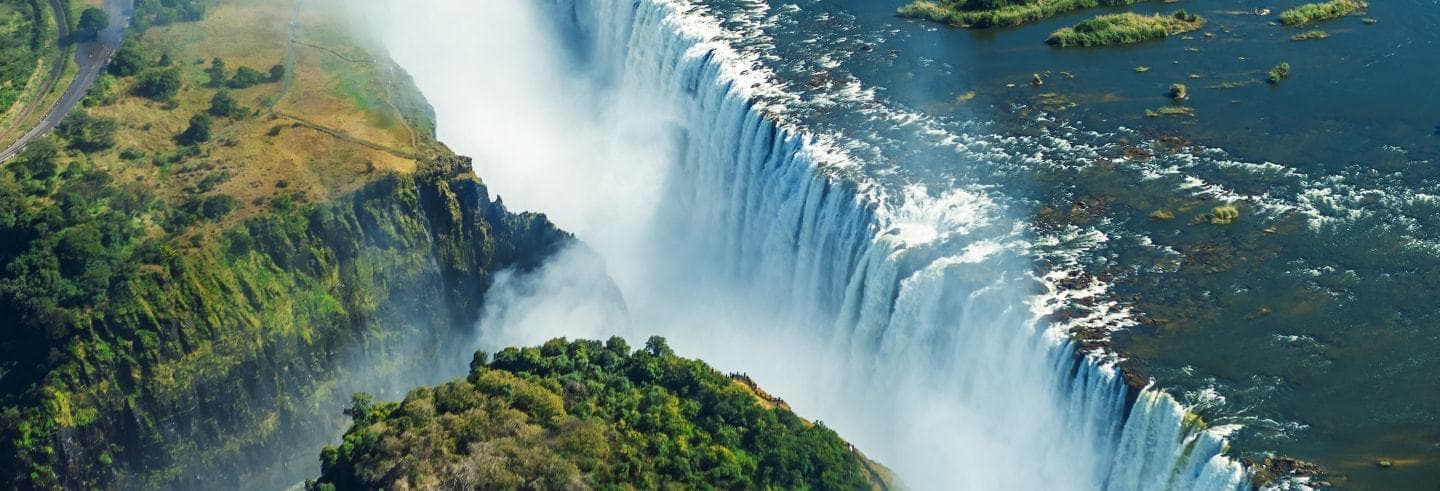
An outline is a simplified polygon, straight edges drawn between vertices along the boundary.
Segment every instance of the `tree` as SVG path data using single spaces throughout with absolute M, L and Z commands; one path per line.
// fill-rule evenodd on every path
M 234 210 L 238 204 L 235 198 L 227 195 L 216 195 L 204 198 L 199 203 L 197 211 L 203 218 L 210 220 L 217 220 L 224 217 Z
M 115 120 L 109 118 L 93 117 L 83 110 L 71 112 L 56 128 L 56 134 L 69 141 L 69 147 L 84 152 L 94 152 L 110 148 L 115 145 L 115 135 L 118 125 Z
M 85 97 L 82 101 L 83 107 L 91 107 L 107 105 L 115 102 L 116 97 L 113 91 L 116 81 L 115 77 L 108 74 L 104 74 L 97 78 Z
M 168 101 L 178 93 L 182 83 L 179 73 L 174 69 L 152 69 L 142 73 L 137 89 L 138 95 L 157 101 Z
M 658 336 L 652 336 L 646 340 L 645 351 L 654 356 L 671 356 L 674 354 L 665 338 Z
M 59 147 L 55 142 L 53 138 L 46 137 L 37 139 L 28 144 L 19 156 L 19 158 L 22 162 L 31 163 L 43 162 L 49 165 L 53 171 L 55 159 L 59 156 Z M 48 176 L 41 177 L 32 175 L 31 177 L 48 178 Z
M 210 66 L 205 71 L 209 79 L 208 87 L 219 87 L 225 84 L 228 77 L 228 72 L 224 62 L 221 58 L 216 57 L 212 59 Z
M 94 7 L 88 7 L 81 12 L 77 26 L 79 32 L 84 39 L 93 39 L 97 37 L 99 33 L 109 27 L 109 19 L 108 15 L 104 10 Z
M 255 86 L 266 81 L 265 75 L 254 68 L 243 66 L 236 70 L 235 75 L 229 80 L 228 87 L 235 89 L 243 89 Z
M 211 138 L 211 125 L 212 121 L 210 117 L 204 114 L 193 116 L 190 120 L 189 126 L 178 138 L 179 142 L 184 145 L 190 145 L 208 142 Z
M 212 97 L 208 111 L 209 114 L 216 117 L 238 117 L 243 115 L 245 111 L 231 95 L 228 91 L 221 90 Z
M 145 70 L 148 66 L 142 49 L 138 42 L 131 39 L 123 43 L 113 56 L 108 66 L 108 72 L 118 77 L 126 77 L 138 74 Z
M 286 69 L 284 65 L 277 64 L 271 67 L 269 71 L 269 82 L 278 82 L 283 79 L 286 72 Z

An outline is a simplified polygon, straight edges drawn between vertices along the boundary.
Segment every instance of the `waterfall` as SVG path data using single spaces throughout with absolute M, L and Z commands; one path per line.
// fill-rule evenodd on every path
M 768 81 L 763 65 L 724 40 L 719 22 L 686 0 L 549 0 L 536 16 L 550 21 L 572 64 L 597 85 L 614 87 L 619 101 L 634 101 L 636 93 L 667 115 L 645 143 L 663 148 L 666 159 L 652 210 L 642 210 L 644 228 L 625 232 L 649 244 L 640 255 L 654 266 L 639 282 L 616 278 L 638 318 L 620 334 L 664 334 L 678 350 L 732 368 L 747 370 L 804 416 L 819 418 L 919 489 L 1245 489 L 1250 486 L 1243 466 L 1225 456 L 1225 428 L 1208 428 L 1164 391 L 1128 388 L 1110 356 L 1078 355 L 1066 328 L 1049 320 L 1064 295 L 1040 291 L 1022 227 L 1017 227 L 1005 202 L 982 189 L 880 186 L 857 176 L 847 154 L 829 137 L 812 133 L 785 117 L 786 94 Z M 507 333 L 494 317 L 480 329 L 492 339 L 523 339 L 525 333 Z M 424 61 L 391 44 L 397 59 L 414 73 Z M 440 108 L 450 102 L 426 89 L 428 77 L 447 76 L 439 70 L 415 78 Z M 692 311 L 688 317 L 643 314 L 662 302 L 669 311 Z M 559 220 L 589 242 L 585 228 L 605 228 L 605 224 L 569 223 Z M 537 209 L 560 197 L 536 195 Z M 600 196 L 589 208 L 608 206 L 611 200 Z M 448 140 L 465 152 L 462 135 Z M 601 335 L 576 329 L 571 336 Z M 504 194 L 506 183 L 490 180 Z

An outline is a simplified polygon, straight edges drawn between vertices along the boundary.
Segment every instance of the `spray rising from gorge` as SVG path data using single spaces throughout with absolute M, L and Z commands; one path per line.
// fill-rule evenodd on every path
M 802 413 L 816 416 L 919 488 L 1186 489 L 1242 488 L 1247 484 L 1240 466 L 1221 455 L 1224 429 L 1205 429 L 1160 391 L 1145 390 L 1135 398 L 1101 355 L 1077 356 L 1065 329 L 1047 318 L 1068 297 L 1032 274 L 1032 244 L 1007 198 L 988 189 L 938 183 L 878 184 L 856 170 L 842 138 L 811 131 L 785 117 L 784 89 L 771 85 L 762 64 L 728 40 L 714 13 L 682 1 L 561 0 L 552 2 L 435 0 L 418 5 L 399 2 L 367 5 L 366 16 L 436 108 L 441 140 L 476 158 L 477 171 L 512 208 L 544 211 L 591 248 L 571 250 L 532 275 L 500 277 L 476 332 L 482 350 L 538 342 L 550 337 L 667 336 L 678 351 L 703 357 L 722 369 L 745 370 Z

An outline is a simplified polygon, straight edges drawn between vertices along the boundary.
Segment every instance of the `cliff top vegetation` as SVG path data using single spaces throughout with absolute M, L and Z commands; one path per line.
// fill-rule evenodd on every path
M 160 427 L 173 424 L 177 414 L 148 412 L 180 401 L 202 381 L 224 383 L 229 373 L 275 346 L 323 342 L 337 330 L 375 310 L 384 288 L 360 289 L 356 277 L 425 268 L 402 255 L 351 257 L 367 246 L 358 221 L 397 218 L 411 202 L 371 203 L 372 208 L 324 206 L 376 184 L 399 198 L 415 200 L 414 189 L 390 182 L 422 168 L 417 162 L 448 153 L 432 138 L 430 109 L 404 75 L 388 61 L 373 59 L 347 34 L 339 0 L 137 0 L 128 38 L 84 100 L 50 136 L 31 143 L 21 155 L 0 165 L 0 333 L 0 467 L 9 486 L 22 488 L 109 487 L 105 477 L 120 474 L 123 451 L 144 446 L 155 451 L 147 465 L 164 469 L 168 456 L 222 449 L 166 448 Z M 373 232 L 398 243 L 424 231 L 421 223 L 406 222 Z M 449 174 L 432 179 L 442 195 L 453 195 Z M 455 249 L 454 264 L 470 261 L 467 250 Z M 471 217 L 455 214 L 473 229 L 485 227 Z M 477 237 L 474 248 L 493 248 L 486 237 Z M 254 428 L 257 434 L 275 431 L 274 425 Z M 475 202 L 489 197 L 471 188 Z
M 401 402 L 379 402 L 359 393 L 346 413 L 354 422 L 340 445 L 322 451 L 322 478 L 307 485 L 310 490 L 434 488 L 573 488 L 596 487 L 760 489 L 884 489 L 887 470 L 867 460 L 822 424 L 804 421 L 740 378 L 724 375 L 701 362 L 676 356 L 661 337 L 651 337 L 642 349 L 633 350 L 619 337 L 604 341 L 554 339 L 539 347 L 506 348 L 489 361 L 484 353 L 477 353 L 468 377 L 433 387 L 415 388 Z

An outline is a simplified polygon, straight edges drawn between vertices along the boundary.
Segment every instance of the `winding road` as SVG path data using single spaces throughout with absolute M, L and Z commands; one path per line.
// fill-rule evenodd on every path
M 83 99 L 123 40 L 129 22 L 134 0 L 106 0 L 105 9 L 111 20 L 109 27 L 100 33 L 97 40 L 81 44 L 76 52 L 75 59 L 79 69 L 77 76 L 58 100 L 46 110 L 44 117 L 0 153 L 0 162 L 5 162 L 22 152 L 29 143 L 53 130 L 76 105 Z M 52 0 L 57 12 L 63 12 L 63 6 L 59 0 Z M 63 25 L 60 30 L 62 42 L 67 35 L 67 30 Z

